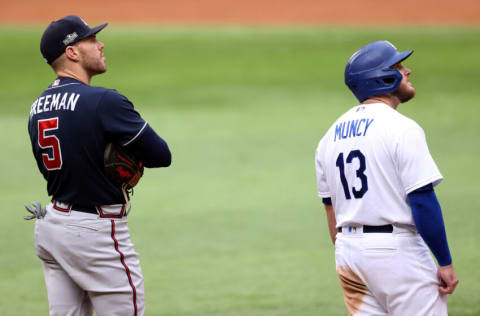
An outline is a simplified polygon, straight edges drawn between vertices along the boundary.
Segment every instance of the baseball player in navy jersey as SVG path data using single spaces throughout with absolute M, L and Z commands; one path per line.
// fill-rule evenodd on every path
M 389 41 L 376 41 L 363 47 L 351 56 L 345 70 L 345 82 L 361 104 L 350 109 L 336 120 L 319 143 L 315 157 L 318 193 L 325 205 L 329 231 L 335 246 L 336 269 L 343 291 L 345 304 L 350 315 L 440 316 L 447 315 L 447 294 L 452 294 L 458 282 L 449 250 L 441 209 L 433 189 L 443 178 L 429 152 L 424 132 L 417 123 L 396 111 L 398 105 L 415 97 L 415 89 L 410 81 L 411 70 L 401 64 L 413 51 L 399 52 Z M 429 248 L 438 262 L 438 269 L 430 254 Z
M 93 310 L 99 315 L 144 315 L 144 286 L 138 255 L 134 250 L 127 225 L 129 202 L 126 192 L 111 182 L 104 173 L 104 153 L 107 143 L 115 143 L 142 162 L 145 167 L 168 167 L 172 161 L 168 146 L 139 114 L 128 99 L 116 91 L 100 87 L 90 86 L 91 77 L 106 72 L 106 60 L 103 52 L 104 44 L 95 37 L 107 24 L 91 28 L 79 17 L 71 15 L 51 23 L 42 35 L 40 47 L 42 55 L 57 75 L 56 79 L 31 105 L 28 127 L 34 156 L 39 169 L 47 182 L 47 190 L 52 202 L 43 209 L 38 203 L 29 209 L 37 220 L 35 226 L 35 244 L 37 254 L 42 261 L 48 295 L 50 315 L 93 315 Z

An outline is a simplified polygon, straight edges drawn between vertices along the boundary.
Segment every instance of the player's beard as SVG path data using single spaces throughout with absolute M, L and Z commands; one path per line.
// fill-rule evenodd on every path
M 83 60 L 82 59 L 83 68 L 87 71 L 90 76 L 92 76 L 104 73 L 107 69 L 105 59 L 102 53 L 95 52 L 95 56 L 92 56 L 92 54 L 85 54 Z
M 415 95 L 416 94 L 416 90 L 415 89 L 411 83 L 406 81 L 402 81 L 397 90 L 392 93 L 395 96 L 399 99 L 401 103 L 403 103 L 407 102 L 412 99 Z

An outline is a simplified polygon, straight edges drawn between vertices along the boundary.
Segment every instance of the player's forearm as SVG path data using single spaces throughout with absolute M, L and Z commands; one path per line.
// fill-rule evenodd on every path
M 452 260 L 448 245 L 441 209 L 432 187 L 428 187 L 426 188 L 412 192 L 408 196 L 408 200 L 412 209 L 412 214 L 419 233 L 434 255 L 439 265 L 444 266 L 451 264 Z
M 171 153 L 166 142 L 148 125 L 147 125 L 144 131 L 140 137 L 127 147 L 129 148 L 138 159 L 142 161 L 144 166 L 148 168 L 163 167 L 168 167 L 171 163 Z
M 325 207 L 327 219 L 329 231 L 330 236 L 333 243 L 334 245 L 335 243 L 337 231 L 336 224 L 336 219 L 333 207 L 332 205 L 324 204 Z

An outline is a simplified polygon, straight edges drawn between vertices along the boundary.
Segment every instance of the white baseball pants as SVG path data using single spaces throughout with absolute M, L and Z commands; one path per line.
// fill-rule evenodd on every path
M 440 295 L 438 288 L 440 283 L 437 274 L 437 268 L 426 245 L 420 235 L 414 231 L 404 228 L 394 227 L 393 233 L 363 233 L 361 225 L 359 228 L 349 231 L 348 227 L 344 227 L 337 235 L 335 249 L 336 267 L 344 295 L 345 304 L 350 315 L 355 316 L 378 316 L 382 315 L 397 316 L 413 315 L 418 316 L 442 316 L 447 315 L 447 295 Z
M 35 230 L 35 243 L 37 254 L 43 262 L 44 274 L 48 295 L 50 316 L 92 316 L 94 309 L 98 316 L 140 316 L 144 314 L 144 285 L 138 255 L 134 250 L 127 225 L 126 217 L 116 219 L 110 218 L 101 218 L 97 215 L 73 211 L 61 212 L 55 209 L 49 203 L 45 218 L 36 221 Z

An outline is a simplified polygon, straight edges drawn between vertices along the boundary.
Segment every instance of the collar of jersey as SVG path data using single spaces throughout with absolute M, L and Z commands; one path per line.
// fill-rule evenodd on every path
M 389 106 L 385 103 L 383 102 L 374 102 L 376 103 L 371 103 L 363 104 L 363 103 L 358 106 L 363 106 L 378 105 L 382 105 Z
M 74 78 L 68 77 L 57 77 L 56 80 L 60 80 L 60 83 L 57 85 L 61 85 L 73 83 L 77 83 L 84 84 L 84 83 Z
M 390 106 L 383 102 L 374 102 L 376 103 L 361 104 L 358 106 L 371 107 L 377 107 L 379 106 L 394 110 L 394 109 L 390 107 Z

